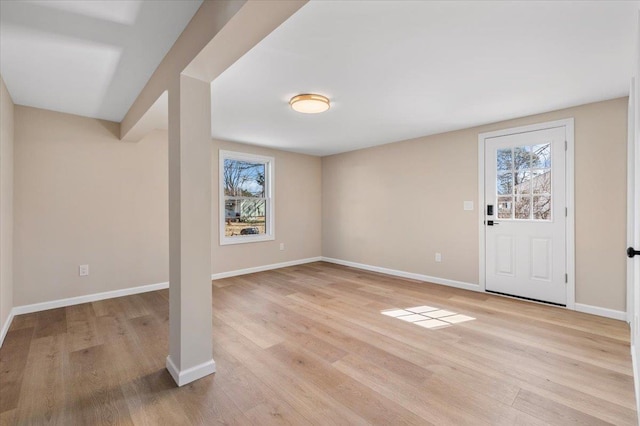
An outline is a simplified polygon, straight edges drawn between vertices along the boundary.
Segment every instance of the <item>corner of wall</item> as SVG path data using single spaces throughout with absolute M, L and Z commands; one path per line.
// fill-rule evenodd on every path
M 4 81 L 0 74 L 0 347 L 12 321 L 13 297 L 13 187 L 13 156 L 14 134 L 14 105 Z

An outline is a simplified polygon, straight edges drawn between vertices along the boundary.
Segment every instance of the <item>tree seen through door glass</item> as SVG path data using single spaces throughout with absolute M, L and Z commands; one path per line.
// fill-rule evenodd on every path
M 497 149 L 497 170 L 502 171 L 506 170 L 511 171 L 513 167 L 512 160 L 512 151 L 510 147 L 506 149 Z
M 511 171 L 505 173 L 499 173 L 497 179 L 497 195 L 511 195 L 513 192 L 513 175 Z
M 551 167 L 551 149 L 550 144 L 545 144 L 532 146 L 532 163 L 531 167 L 534 169 L 546 169 Z
M 547 144 L 498 149 L 496 158 L 497 178 L 496 192 L 498 203 L 498 219 L 544 220 L 551 220 L 551 144 Z
M 533 196 L 533 211 L 534 219 L 539 220 L 550 220 L 551 212 L 551 197 L 548 195 L 544 195 L 540 196 Z

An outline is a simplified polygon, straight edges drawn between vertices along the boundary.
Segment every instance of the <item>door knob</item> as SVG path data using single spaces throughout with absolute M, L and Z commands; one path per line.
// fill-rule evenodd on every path
M 626 252 L 628 257 L 631 258 L 632 258 L 636 255 L 640 255 L 640 251 L 636 250 L 632 247 L 628 247 Z

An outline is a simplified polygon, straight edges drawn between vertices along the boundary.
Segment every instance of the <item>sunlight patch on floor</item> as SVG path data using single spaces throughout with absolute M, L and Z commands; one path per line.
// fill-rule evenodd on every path
M 468 321 L 475 320 L 475 318 L 469 316 L 456 313 L 451 311 L 429 306 L 418 306 L 402 309 L 385 310 L 380 312 L 384 315 L 396 318 L 404 321 L 409 322 L 428 329 L 444 327 Z

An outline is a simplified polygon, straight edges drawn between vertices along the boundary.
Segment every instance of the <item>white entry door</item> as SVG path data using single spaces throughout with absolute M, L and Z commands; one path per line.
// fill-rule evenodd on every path
M 566 304 L 566 201 L 565 185 L 566 127 L 558 127 L 490 138 L 485 139 L 485 289 L 489 291 L 562 305 Z

